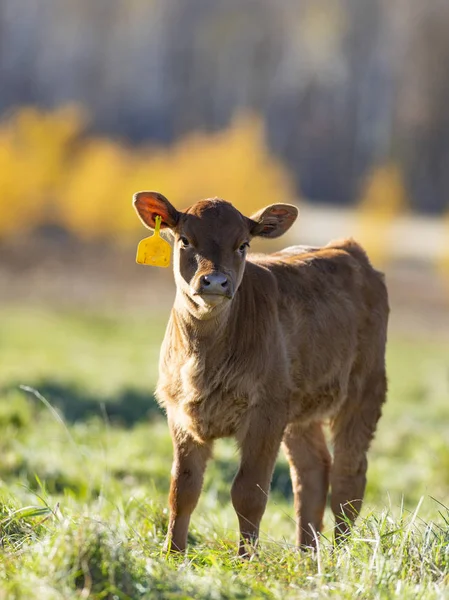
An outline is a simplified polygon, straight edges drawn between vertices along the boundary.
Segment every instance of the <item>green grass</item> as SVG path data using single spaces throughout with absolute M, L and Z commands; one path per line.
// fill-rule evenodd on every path
M 449 597 L 449 391 L 449 343 L 391 338 L 388 355 L 390 394 L 370 456 L 365 508 L 349 542 L 336 550 L 332 545 L 332 519 L 328 510 L 319 552 L 304 554 L 294 548 L 294 518 L 288 468 L 280 455 L 267 511 L 263 521 L 260 552 L 252 561 L 242 562 L 236 557 L 237 521 L 229 500 L 230 483 L 239 463 L 232 441 L 219 441 L 208 472 L 200 503 L 193 516 L 188 555 L 176 558 L 163 556 L 162 545 L 167 523 L 166 499 L 171 461 L 171 444 L 163 416 L 156 405 L 152 393 L 157 375 L 157 357 L 167 315 L 108 315 L 54 312 L 5 307 L 0 312 L 0 599 L 139 598 L 440 598 Z M 21 384 L 38 390 L 43 397 L 19 388 Z

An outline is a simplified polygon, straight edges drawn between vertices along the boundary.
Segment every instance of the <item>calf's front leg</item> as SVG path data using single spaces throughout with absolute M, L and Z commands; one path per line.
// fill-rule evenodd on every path
M 210 443 L 200 444 L 185 432 L 171 425 L 171 431 L 174 451 L 169 498 L 170 512 L 168 531 L 165 546 L 165 551 L 182 551 L 186 550 L 188 530 L 191 515 L 198 501 L 202 486 L 207 461 L 211 454 L 212 448 Z
M 272 474 L 284 431 L 284 424 L 275 418 L 272 419 L 268 416 L 254 415 L 244 436 L 240 441 L 241 451 L 241 461 L 239 470 L 234 480 L 231 491 L 232 502 L 238 517 L 240 533 L 239 544 L 239 555 L 246 556 L 254 549 L 258 540 L 260 523 L 266 507 Z

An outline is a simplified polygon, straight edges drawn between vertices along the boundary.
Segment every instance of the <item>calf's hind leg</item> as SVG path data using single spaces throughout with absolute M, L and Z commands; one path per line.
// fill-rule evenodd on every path
M 314 547 L 316 543 L 316 534 L 322 530 L 322 524 L 329 484 L 329 475 L 331 460 L 322 429 L 321 423 L 317 422 L 306 426 L 292 424 L 287 427 L 283 440 L 283 447 L 290 465 L 290 470 L 294 495 L 295 509 L 297 521 L 297 545 L 304 547 Z
M 385 372 L 369 378 L 364 387 L 363 393 L 359 396 L 359 403 L 356 396 L 350 397 L 348 404 L 343 406 L 340 412 L 331 424 L 334 446 L 334 457 L 331 475 L 331 505 L 336 521 L 335 538 L 337 542 L 345 538 L 356 519 L 361 509 L 366 485 L 367 453 L 375 432 L 378 421 L 381 415 L 381 408 L 386 396 L 386 381 Z

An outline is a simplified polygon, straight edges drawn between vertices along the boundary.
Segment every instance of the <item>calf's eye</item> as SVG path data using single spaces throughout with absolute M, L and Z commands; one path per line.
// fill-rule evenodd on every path
M 248 242 L 244 242 L 239 246 L 239 250 L 241 253 L 245 252 L 246 249 L 249 248 L 249 244 Z
M 184 236 L 180 236 L 180 240 L 183 247 L 186 248 L 190 245 L 189 240 Z

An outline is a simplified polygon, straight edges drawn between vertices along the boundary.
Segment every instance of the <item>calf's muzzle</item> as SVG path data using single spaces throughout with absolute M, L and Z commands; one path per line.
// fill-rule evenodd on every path
M 195 294 L 202 296 L 223 296 L 230 299 L 233 297 L 233 287 L 229 277 L 223 273 L 215 271 L 200 276 Z

